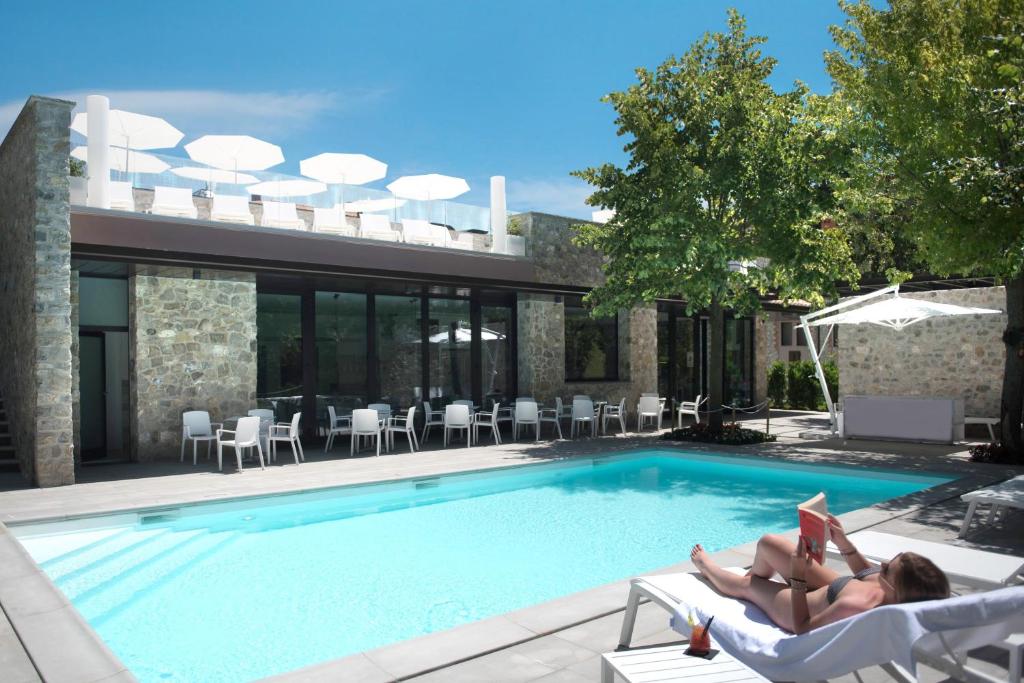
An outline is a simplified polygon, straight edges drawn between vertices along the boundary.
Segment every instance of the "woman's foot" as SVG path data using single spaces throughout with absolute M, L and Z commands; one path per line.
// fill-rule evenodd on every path
M 715 563 L 701 545 L 697 544 L 691 549 L 691 560 L 702 575 L 720 592 L 736 597 L 742 597 L 746 588 L 752 579 L 748 576 L 739 576 L 726 571 Z

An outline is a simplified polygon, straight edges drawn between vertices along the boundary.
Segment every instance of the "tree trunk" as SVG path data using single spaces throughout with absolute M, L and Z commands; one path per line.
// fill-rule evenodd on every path
M 715 296 L 709 308 L 708 333 L 708 348 L 707 346 L 709 375 L 707 379 L 708 389 L 708 426 L 711 431 L 721 431 L 723 420 L 722 410 L 723 386 L 724 328 L 724 312 L 719 299 Z
M 1022 439 L 1021 421 L 1024 410 L 1024 334 L 1024 274 L 1006 281 L 1007 328 L 1003 338 L 1006 346 L 1006 355 L 1001 400 L 1001 424 L 1002 444 L 1018 458 L 1024 455 L 1024 445 Z

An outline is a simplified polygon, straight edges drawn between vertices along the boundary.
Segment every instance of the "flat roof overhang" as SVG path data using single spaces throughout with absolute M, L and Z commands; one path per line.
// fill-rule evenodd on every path
M 311 274 L 396 279 L 468 286 L 484 286 L 536 291 L 575 293 L 586 292 L 589 288 L 539 283 L 533 263 L 522 257 L 386 242 L 293 230 L 259 227 L 74 206 L 70 211 L 72 254 L 77 258 L 109 259 L 191 267 L 215 267 L 285 274 Z

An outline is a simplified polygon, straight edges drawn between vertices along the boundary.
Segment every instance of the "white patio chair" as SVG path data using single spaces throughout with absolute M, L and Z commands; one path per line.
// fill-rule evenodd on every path
M 571 405 L 566 406 L 560 397 L 555 397 L 555 410 L 560 420 L 571 420 L 572 414 Z
M 279 202 L 264 199 L 262 202 L 262 211 L 261 226 L 266 227 L 274 227 L 306 230 L 306 224 L 297 214 L 296 204 L 292 202 Z
M 573 395 L 573 401 L 580 400 L 590 400 L 592 401 L 591 397 L 588 395 Z
M 330 208 L 314 207 L 313 212 L 313 231 L 320 232 L 356 237 L 357 233 L 355 227 L 348 224 L 345 213 L 341 205 L 336 205 Z
M 539 441 L 540 435 L 540 417 L 537 402 L 526 399 L 517 399 L 515 404 L 514 439 L 518 440 L 521 427 L 533 425 L 535 429 L 535 441 Z
M 716 646 L 770 680 L 824 680 L 837 678 L 877 664 L 898 681 L 917 681 L 916 663 L 923 662 L 929 666 L 946 666 L 940 670 L 965 681 L 998 683 L 999 679 L 966 663 L 966 651 L 987 645 L 1005 646 L 1002 640 L 1024 630 L 1024 589 L 1009 588 L 944 599 L 881 606 L 798 635 L 780 629 L 761 609 L 746 601 L 722 596 L 694 574 L 676 573 L 632 579 L 620 636 L 620 650 L 629 647 L 640 601 L 645 597 L 672 614 L 671 624 L 678 632 L 690 634 L 687 616 L 692 613 L 703 623 L 715 616 L 713 632 Z M 743 569 L 728 569 L 742 575 Z
M 149 208 L 152 214 L 196 219 L 198 215 L 192 196 L 192 189 L 184 188 L 160 186 L 154 186 L 153 205 Z
M 366 407 L 377 411 L 382 422 L 385 422 L 391 418 L 392 409 L 390 404 L 384 403 L 371 403 Z
M 444 446 L 448 447 L 449 439 L 449 432 L 466 430 L 466 444 L 467 448 L 471 446 L 472 430 L 472 420 L 470 411 L 470 407 L 464 404 L 453 404 L 445 406 L 444 425 Z
M 444 414 L 438 411 L 434 411 L 428 401 L 423 402 L 425 418 L 425 425 L 420 440 L 421 443 L 425 442 L 430 432 L 431 427 L 436 426 L 444 427 Z
M 399 233 L 392 228 L 390 220 L 387 215 L 379 214 L 361 214 L 360 219 L 360 236 L 365 238 L 395 242 L 399 240 Z
M 258 453 L 261 469 L 265 469 L 264 456 L 260 441 L 260 418 L 256 416 L 239 418 L 236 430 L 217 429 L 217 438 L 218 470 L 222 470 L 223 460 L 223 446 L 230 446 L 234 448 L 239 472 L 243 472 L 242 461 L 242 450 L 255 447 Z M 233 438 L 228 440 L 223 437 L 227 434 L 231 434 Z
M 661 430 L 662 413 L 660 399 L 656 396 L 641 396 L 637 408 L 637 430 L 642 431 L 646 422 L 653 422 L 658 430 Z
M 352 440 L 350 446 L 350 456 L 354 456 L 358 442 L 360 446 L 363 438 L 373 438 L 376 445 L 376 455 L 380 456 L 381 446 L 381 438 L 382 424 L 377 410 L 368 408 L 352 410 Z
M 677 409 L 678 421 L 678 427 L 682 429 L 682 416 L 688 414 L 693 415 L 696 423 L 700 424 L 700 417 L 699 412 L 701 405 L 707 402 L 707 398 L 702 399 L 702 395 L 698 394 L 695 401 L 681 401 Z
M 434 246 L 438 246 L 434 226 L 427 221 L 422 219 L 408 219 L 404 218 L 401 220 L 402 226 L 402 238 L 405 243 L 412 244 Z
M 560 424 L 560 418 L 559 401 L 554 409 L 549 409 L 539 410 L 538 417 L 540 423 L 551 423 L 555 426 L 559 439 L 563 439 Z
M 471 413 L 475 406 L 473 400 L 463 399 L 452 400 L 452 404 L 457 405 L 464 405 L 470 408 Z
M 211 220 L 216 221 L 250 225 L 254 225 L 254 219 L 250 207 L 249 197 L 238 195 L 223 195 L 213 194 L 211 208 Z
M 575 438 L 577 431 L 582 430 L 583 426 L 589 424 L 592 436 L 597 437 L 597 427 L 598 417 L 593 403 L 590 399 L 582 398 L 576 398 L 573 400 L 571 424 L 571 437 Z
M 269 458 L 269 437 L 270 427 L 274 424 L 275 414 L 273 410 L 267 409 L 251 409 L 246 412 L 248 416 L 260 417 L 260 438 L 263 443 Z
M 644 392 L 646 393 L 641 393 L 641 397 L 658 397 L 660 405 L 661 410 L 664 411 L 667 399 L 666 397 L 661 397 L 658 393 L 654 392 Z
M 992 505 L 987 521 L 991 523 L 995 521 L 995 517 L 1002 508 L 1011 508 L 1024 509 L 1024 475 L 1020 475 L 1009 480 L 961 495 L 961 500 L 968 503 L 968 509 L 958 534 L 962 539 L 966 534 L 979 505 Z
M 337 416 L 334 406 L 328 406 L 329 421 L 327 438 L 324 450 L 325 454 L 332 447 L 335 436 L 348 435 L 352 435 L 352 421 L 351 416 Z
M 473 417 L 473 441 L 479 444 L 479 428 L 490 428 L 496 445 L 501 445 L 501 441 L 499 425 L 501 407 L 499 403 L 495 402 L 490 412 L 478 412 Z
M 121 181 L 110 181 L 109 191 L 110 209 L 134 212 L 135 208 L 134 196 L 132 183 Z
M 295 412 L 290 423 L 280 423 L 270 426 L 268 438 L 270 446 L 269 451 L 269 461 L 276 462 L 277 442 L 288 442 L 292 450 L 296 465 L 300 463 L 300 460 L 304 462 L 304 455 L 300 439 L 299 425 L 301 417 L 301 412 Z
M 404 433 L 408 440 L 411 453 L 415 453 L 418 446 L 418 442 L 416 438 L 414 423 L 415 421 L 415 406 L 411 406 L 408 410 L 406 416 L 397 416 L 388 418 L 385 428 L 386 434 L 387 447 L 389 451 L 394 449 L 394 435 L 397 433 Z
M 193 465 L 197 464 L 197 448 L 198 442 L 203 441 L 207 443 L 207 458 L 209 459 L 213 444 L 217 439 L 213 426 L 219 428 L 223 427 L 222 423 L 211 423 L 208 411 L 187 411 L 182 414 L 182 438 L 180 462 L 184 460 L 185 447 L 186 441 L 192 440 L 193 444 Z
M 601 417 L 601 430 L 603 434 L 607 434 L 607 425 L 609 421 L 618 421 L 622 434 L 626 435 L 626 428 L 625 397 L 623 397 L 618 405 L 606 405 Z

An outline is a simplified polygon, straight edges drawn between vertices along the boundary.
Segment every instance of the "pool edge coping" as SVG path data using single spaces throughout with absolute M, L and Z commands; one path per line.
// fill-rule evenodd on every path
M 313 673 L 334 677 L 368 664 L 385 675 L 381 680 L 405 680 L 540 638 L 623 610 L 630 579 L 624 579 L 509 612 L 448 629 L 267 677 L 261 680 L 288 681 L 306 680 Z M 0 557 L 8 562 L 0 562 L 0 605 L 41 679 L 66 680 L 49 672 L 66 670 L 73 659 L 77 682 L 137 680 L 33 559 L 4 522 L 0 520 Z M 887 510 L 879 503 L 840 515 L 852 533 L 910 513 L 989 483 L 999 476 L 993 472 L 990 477 L 971 471 L 958 473 L 947 470 L 954 477 L 948 482 L 886 501 L 890 503 L 925 493 L 919 502 Z M 642 446 L 632 444 L 595 454 L 559 456 L 442 473 L 436 476 L 492 471 L 543 463 L 617 455 L 639 448 L 647 450 L 687 450 L 726 456 L 765 457 L 770 460 L 792 462 L 792 453 L 750 453 L 741 449 L 695 448 L 693 444 L 659 443 Z M 232 501 L 418 479 L 419 475 L 244 496 L 229 496 L 182 503 L 178 506 Z M 600 611 L 592 608 L 567 621 L 555 621 L 540 629 L 532 629 L 521 622 L 545 622 L 544 613 L 561 610 L 574 602 L 604 604 Z M 17 525 L 168 508 L 167 504 L 113 509 L 108 511 L 17 520 Z M 712 555 L 734 565 L 738 554 L 752 560 L 753 542 L 721 550 Z M 652 575 L 693 569 L 689 561 L 647 572 Z M 410 667 L 408 651 L 429 649 L 431 656 Z M 814 454 L 813 462 L 841 467 L 825 454 Z M 29 581 L 30 588 L 12 600 L 12 588 Z M 482 647 L 466 647 L 470 637 L 487 643 Z M 486 632 L 500 630 L 515 636 L 489 637 Z M 881 468 L 912 473 L 908 468 L 890 465 Z M 41 631 L 33 622 L 45 620 L 49 628 Z M 939 462 L 933 472 L 943 471 L 951 463 Z M 611 607 L 610 594 L 621 594 Z M 396 669 L 396 661 L 406 665 L 406 670 Z M 458 652 L 457 656 L 443 654 L 445 650 Z M 82 656 L 72 659 L 69 651 Z M 36 609 L 24 609 L 34 603 Z

